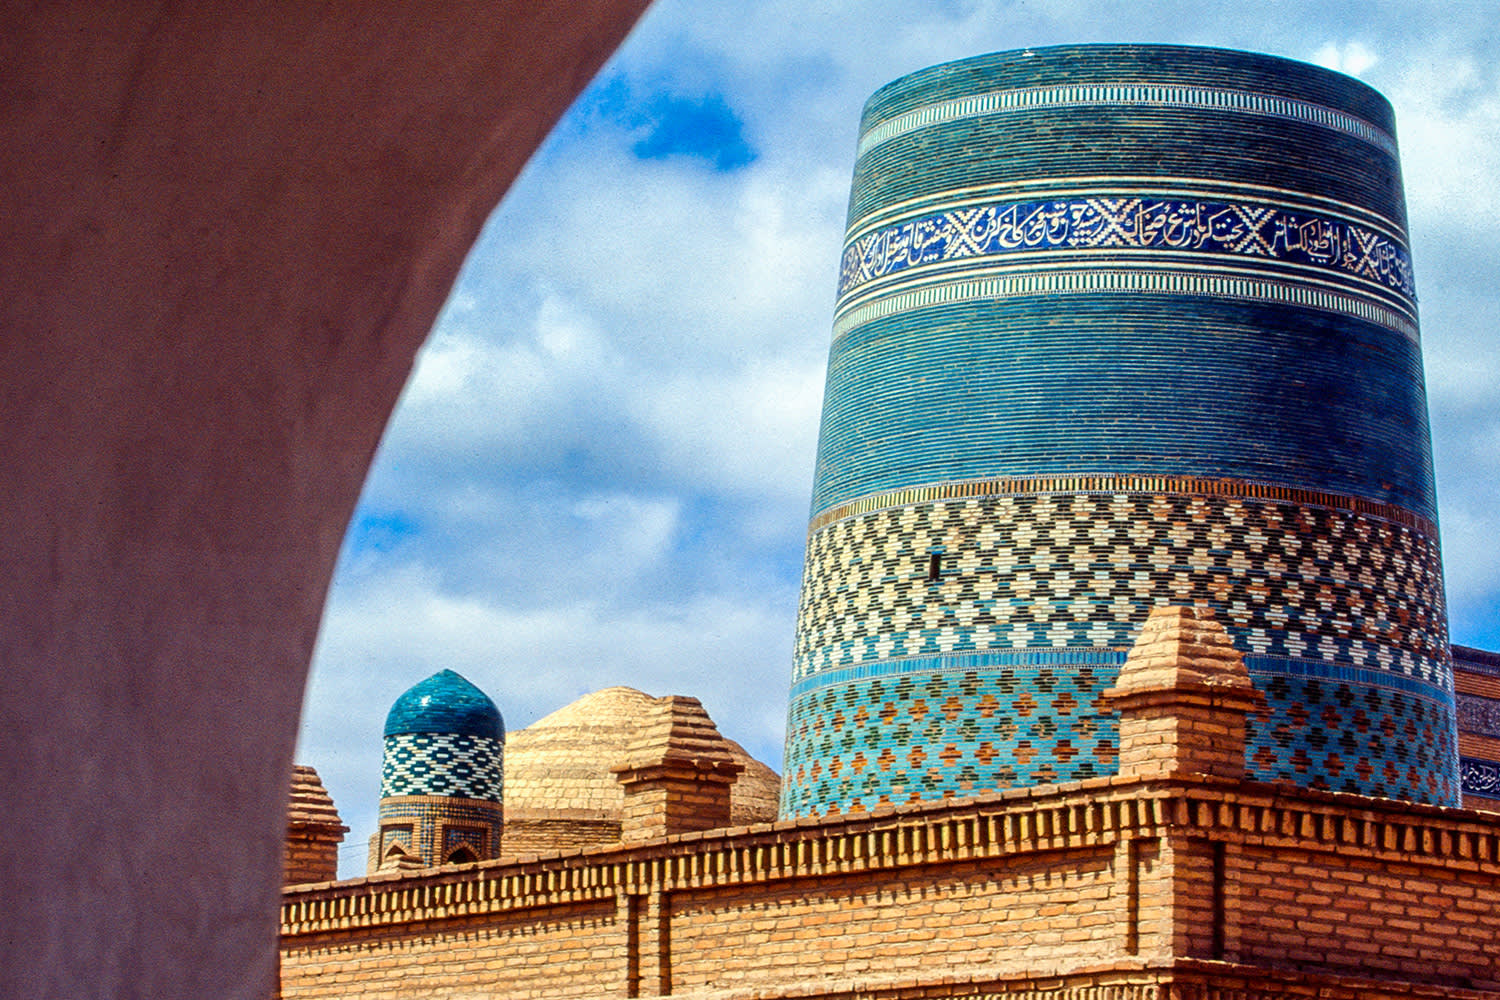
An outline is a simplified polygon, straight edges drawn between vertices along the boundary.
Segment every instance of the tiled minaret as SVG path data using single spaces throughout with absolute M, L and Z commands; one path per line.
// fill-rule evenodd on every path
M 781 811 L 796 817 L 1110 774 L 1117 770 L 1117 715 L 1104 699 L 1151 607 L 1172 604 L 1212 609 L 1268 703 L 1248 719 L 1248 776 L 1439 804 L 1458 803 L 1454 710 L 1415 294 L 1391 107 L 1357 80 L 1313 66 L 1233 51 L 1145 46 L 1084 46 L 999 53 L 922 70 L 886 86 L 868 101 L 861 129 L 837 297 L 797 636 Z

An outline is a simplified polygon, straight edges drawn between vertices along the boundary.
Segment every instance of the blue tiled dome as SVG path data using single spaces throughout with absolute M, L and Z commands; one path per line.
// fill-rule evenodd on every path
M 434 733 L 475 736 L 504 740 L 504 726 L 499 710 L 487 695 L 466 679 L 452 670 L 444 670 L 416 684 L 397 699 L 388 713 L 384 728 L 384 736 L 417 733 Z

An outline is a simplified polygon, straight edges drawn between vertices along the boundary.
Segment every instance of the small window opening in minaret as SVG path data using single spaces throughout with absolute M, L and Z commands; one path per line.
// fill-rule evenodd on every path
M 447 859 L 447 863 L 454 864 L 466 864 L 475 862 L 479 860 L 478 856 L 475 853 L 468 845 L 462 845 L 450 852 Z
M 941 553 L 935 552 L 929 554 L 927 582 L 935 582 L 939 580 L 941 573 Z

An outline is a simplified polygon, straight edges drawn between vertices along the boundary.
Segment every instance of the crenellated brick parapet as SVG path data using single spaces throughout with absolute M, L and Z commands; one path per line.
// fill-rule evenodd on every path
M 627 794 L 622 820 L 636 843 L 425 872 L 380 874 L 356 882 L 288 890 L 283 903 L 283 996 L 417 997 L 460 990 L 521 998 L 692 995 L 724 1000 L 812 997 L 905 1000 L 983 997 L 1084 1000 L 1257 1000 L 1275 997 L 1500 997 L 1500 828 L 1489 814 L 1242 780 L 1246 716 L 1260 701 L 1237 651 L 1212 617 L 1190 608 L 1154 611 L 1109 696 L 1121 710 L 1120 775 L 841 817 L 661 835 L 726 809 L 734 767 L 697 701 L 668 698 L 616 771 Z
M 282 911 L 284 996 L 420 995 L 465 984 L 510 996 L 612 996 L 744 989 L 759 996 L 793 996 L 782 984 L 817 981 L 829 996 L 849 996 L 887 980 L 940 982 L 944 969 L 979 969 L 995 983 L 1051 961 L 1060 969 L 1136 969 L 1193 959 L 1300 977 L 1333 976 L 1500 991 L 1500 958 L 1488 945 L 1500 931 L 1500 830 L 1484 814 L 1200 777 L 1146 780 L 1116 778 L 829 822 L 805 821 L 676 836 L 633 846 L 289 890 Z

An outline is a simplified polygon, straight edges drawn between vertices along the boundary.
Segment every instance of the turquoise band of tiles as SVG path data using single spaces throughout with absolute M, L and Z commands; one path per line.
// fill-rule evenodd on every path
M 934 275 L 921 282 L 912 282 L 863 298 L 838 311 L 834 326 L 835 340 L 858 326 L 902 312 L 941 304 L 1020 297 L 1050 297 L 1081 294 L 1106 295 L 1125 293 L 1145 293 L 1260 301 L 1319 309 L 1344 314 L 1395 331 L 1414 343 L 1418 340 L 1417 326 L 1409 311 L 1389 307 L 1361 296 L 1304 282 L 1294 283 L 1244 267 L 1225 274 L 1204 267 L 1193 271 L 1121 260 L 1111 267 L 1081 266 L 1077 261 L 1063 261 L 1043 270 L 999 266 L 965 269 L 960 277 Z
M 825 685 L 792 698 L 782 812 L 790 816 L 842 811 L 1040 783 L 1081 780 L 1115 772 L 1119 723 L 1099 695 L 1112 684 L 1125 654 L 1119 653 L 1113 665 L 1018 656 L 1015 667 L 975 666 L 967 670 L 922 670 L 919 661 L 906 661 L 899 672 L 850 680 L 828 677 Z M 1291 781 L 1321 789 L 1421 800 L 1454 798 L 1458 764 L 1447 699 L 1441 690 L 1377 672 L 1328 669 L 1322 664 L 1250 657 L 1251 677 L 1268 702 L 1247 720 L 1246 771 L 1254 781 Z
M 1038 648 L 926 657 L 912 657 L 864 663 L 856 667 L 828 670 L 807 676 L 793 684 L 790 693 L 793 700 L 815 695 L 822 690 L 878 678 L 899 679 L 907 675 L 960 674 L 1000 668 L 1102 668 L 1114 675 L 1126 660 L 1127 650 L 1060 648 Z M 1446 701 L 1449 693 L 1443 686 L 1384 671 L 1364 669 L 1320 661 L 1261 656 L 1246 656 L 1245 663 L 1260 689 L 1267 678 L 1290 677 L 1352 682 L 1365 686 L 1381 687 L 1438 702 Z
M 1390 105 L 1369 87 L 1338 73 L 1263 55 L 1182 47 L 1099 45 L 998 53 L 925 69 L 884 86 L 866 104 L 848 211 L 795 644 L 783 812 L 795 817 L 1115 773 L 1114 715 L 1098 700 L 1153 606 L 1172 604 L 1210 608 L 1248 662 L 1268 707 L 1250 720 L 1246 764 L 1250 777 L 1455 806 L 1460 792 L 1453 688 L 1412 259 Z
M 1355 136 L 1394 157 L 1397 144 L 1388 131 L 1352 115 L 1306 101 L 1283 99 L 1250 92 L 1199 87 L 1117 84 L 1096 85 L 1044 87 L 995 91 L 932 104 L 890 118 L 862 133 L 857 155 L 862 156 L 883 142 L 915 130 L 962 119 L 1031 112 L 1045 108 L 1071 108 L 1097 106 L 1181 107 L 1277 117 L 1308 122 Z
M 1408 510 L 1430 521 L 1437 520 L 1420 344 L 1361 318 L 1283 303 L 1184 297 L 1142 292 L 940 302 L 872 320 L 842 335 L 831 348 L 812 504 L 812 515 L 853 499 L 913 486 L 999 477 L 1192 474 L 1343 494 Z
M 914 673 L 939 674 L 1009 667 L 1104 667 L 1117 671 L 1126 654 L 1120 650 L 1063 648 L 1053 649 L 1035 649 L 990 651 L 977 653 L 914 657 L 867 662 L 854 667 L 827 670 L 802 677 L 793 683 L 790 694 L 794 700 L 828 687 L 880 677 L 891 678 Z

